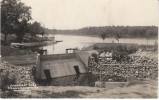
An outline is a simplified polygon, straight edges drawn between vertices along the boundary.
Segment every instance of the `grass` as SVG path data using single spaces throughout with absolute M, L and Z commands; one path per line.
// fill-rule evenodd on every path
M 11 91 L 3 92 L 1 95 L 2 98 L 83 98 L 79 95 L 86 95 L 86 93 L 78 91 L 70 90 L 68 90 L 64 92 L 57 93 L 44 90 L 40 91 L 37 91 L 38 95 L 36 96 L 29 94 L 30 95 L 25 95 L 21 93 L 15 91 Z
M 31 89 L 31 90 L 28 94 L 27 92 L 25 93 L 12 91 L 3 93 L 2 98 L 157 98 L 157 80 L 147 80 L 149 81 L 141 82 L 134 82 L 129 83 L 129 85 L 122 87 L 117 87 L 110 89 L 94 87 L 84 86 L 74 86 L 76 87 L 70 86 L 66 87 L 60 86 L 58 87 L 54 86 L 44 87 L 40 87 L 36 89 Z
M 136 92 L 132 92 L 135 94 L 139 95 L 143 98 L 158 98 L 156 97 L 155 97 L 149 94 Z
M 21 98 L 18 96 L 22 95 L 18 92 L 16 92 L 12 90 L 4 92 L 1 93 L 1 98 Z

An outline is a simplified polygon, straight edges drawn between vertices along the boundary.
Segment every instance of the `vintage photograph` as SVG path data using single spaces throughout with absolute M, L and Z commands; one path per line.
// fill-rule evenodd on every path
M 116 99 L 130 98 L 133 99 L 158 99 L 158 46 L 159 2 L 158 0 L 0 0 L 1 8 L 1 29 L 0 64 L 0 98 L 50 98 L 54 99 L 59 98 L 93 98 Z

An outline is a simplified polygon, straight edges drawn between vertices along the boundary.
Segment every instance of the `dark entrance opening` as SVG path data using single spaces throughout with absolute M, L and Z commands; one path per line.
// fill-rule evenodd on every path
M 51 79 L 50 69 L 49 71 L 49 69 L 45 69 L 44 72 L 45 75 L 47 80 Z
M 78 66 L 74 66 L 74 68 L 76 72 L 77 75 L 80 74 L 80 71 Z

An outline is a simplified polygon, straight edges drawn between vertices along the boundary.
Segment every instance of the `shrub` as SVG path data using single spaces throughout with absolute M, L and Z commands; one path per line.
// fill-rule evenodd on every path
M 98 46 L 94 45 L 93 50 L 98 50 L 100 48 Z

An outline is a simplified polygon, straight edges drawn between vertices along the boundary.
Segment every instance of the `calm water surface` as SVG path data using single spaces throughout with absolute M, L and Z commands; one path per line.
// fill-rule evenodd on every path
M 117 43 L 119 42 L 113 38 L 107 38 L 103 41 L 101 38 L 97 37 L 80 36 L 62 35 L 56 35 L 54 36 L 56 41 L 58 40 L 62 40 L 64 42 L 60 42 L 56 44 L 52 45 L 44 46 L 43 48 L 47 50 L 47 54 L 54 54 L 65 53 L 65 49 L 70 48 L 77 48 L 81 49 L 89 46 L 96 43 L 112 43 L 113 40 L 116 44 Z M 74 85 L 87 86 L 94 86 L 95 81 L 99 81 L 99 75 L 83 74 L 79 74 L 81 75 L 75 75 L 69 76 L 58 78 L 53 79 L 49 80 L 45 80 L 45 81 L 41 83 L 44 83 L 45 85 L 62 86 L 70 86 Z M 120 39 L 120 43 L 132 43 L 145 44 L 145 45 L 147 44 L 147 40 L 145 39 L 140 39 L 134 38 L 136 39 Z M 148 43 L 152 45 L 153 44 L 158 40 L 149 40 L 149 42 Z
M 54 38 L 55 36 L 55 40 L 63 40 L 63 42 L 60 42 L 56 44 L 52 45 L 44 46 L 44 49 L 46 49 L 48 54 L 54 54 L 65 53 L 65 50 L 68 48 L 77 48 L 81 49 L 89 46 L 96 43 L 112 43 L 113 40 L 115 43 L 119 43 L 118 42 L 116 39 L 112 38 L 107 38 L 103 41 L 101 38 L 97 37 L 81 36 L 64 35 L 55 35 Z M 130 38 L 132 39 L 122 39 L 121 37 L 120 42 L 121 43 L 132 43 L 145 44 L 145 45 L 147 44 L 147 40 L 146 39 L 132 38 L 134 39 Z M 151 40 L 148 41 L 148 44 L 154 44 L 156 40 L 151 39 Z
M 100 80 L 100 75 L 98 74 L 99 75 L 95 74 L 87 73 L 88 74 L 84 74 L 74 75 L 68 76 L 57 78 L 55 78 L 47 80 L 41 80 L 41 82 L 37 82 L 40 84 L 44 86 L 95 86 L 95 82 Z M 106 83 L 107 82 L 109 82 L 105 80 L 108 80 L 110 78 L 112 79 L 113 77 L 117 77 L 115 78 L 119 80 L 115 80 L 115 82 L 126 82 L 126 79 L 122 77 L 118 76 L 111 76 L 109 77 L 104 79 Z M 103 76 L 102 77 L 103 79 Z

